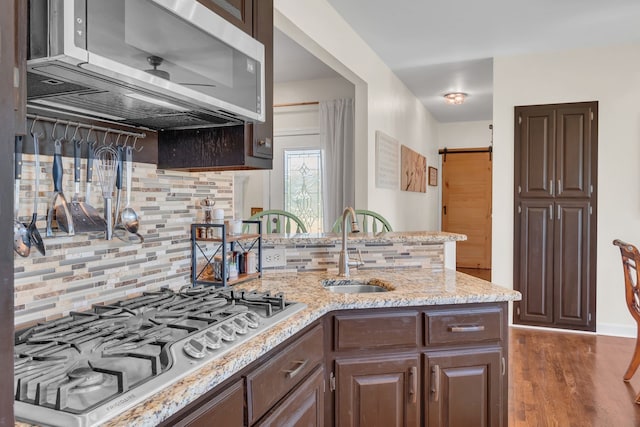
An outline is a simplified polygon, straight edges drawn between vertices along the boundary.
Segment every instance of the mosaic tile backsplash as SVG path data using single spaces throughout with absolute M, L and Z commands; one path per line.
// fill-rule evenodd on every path
M 190 226 L 193 222 L 203 222 L 203 213 L 199 206 L 201 200 L 207 197 L 216 201 L 216 207 L 224 209 L 226 219 L 231 218 L 233 210 L 233 172 L 204 172 L 200 173 L 158 170 L 154 164 L 134 163 L 132 185 L 131 206 L 140 216 L 140 233 L 144 238 L 144 243 L 126 243 L 116 238 L 106 241 L 103 233 L 68 235 L 61 231 L 55 231 L 53 237 L 45 237 L 46 213 L 53 189 L 51 174 L 52 156 L 40 156 L 40 190 L 38 196 L 38 226 L 46 247 L 46 256 L 41 256 L 34 247 L 27 258 L 14 255 L 15 311 L 15 324 L 20 325 L 62 317 L 72 311 L 86 310 L 93 304 L 119 300 L 132 295 L 166 286 L 176 289 L 189 284 L 191 267 Z M 441 272 L 444 267 L 444 244 L 428 244 L 417 242 L 372 243 L 349 243 L 350 256 L 355 259 L 354 252 L 359 250 L 364 264 L 358 269 L 399 268 L 425 268 Z M 278 248 L 285 253 L 286 267 L 263 267 L 263 274 L 289 272 L 324 271 L 331 275 L 337 273 L 340 244 L 324 243 L 320 240 L 313 244 L 263 244 L 263 250 Z M 20 190 L 20 221 L 29 224 L 33 207 L 35 167 L 32 155 L 25 155 Z M 63 165 L 66 172 L 63 178 L 63 191 L 68 201 L 73 197 L 74 187 L 70 173 L 73 159 L 63 157 Z M 102 212 L 103 200 L 99 185 L 94 179 L 90 204 Z M 81 186 L 81 195 L 85 190 L 84 181 Z
M 216 201 L 216 207 L 224 209 L 226 218 L 231 218 L 233 210 L 233 172 L 206 172 L 199 173 L 158 170 L 154 164 L 134 163 L 132 184 L 131 205 L 140 216 L 140 233 L 144 238 L 144 243 L 126 243 L 116 238 L 107 242 L 102 233 L 67 235 L 63 232 L 54 230 L 54 237 L 45 237 L 46 213 L 53 189 L 51 174 L 52 156 L 40 156 L 40 185 L 38 199 L 38 227 L 46 246 L 46 256 L 42 256 L 34 247 L 26 259 L 15 254 L 14 263 L 15 293 L 15 324 L 19 325 L 43 319 L 51 319 L 66 315 L 70 311 L 88 309 L 92 304 L 121 299 L 131 294 L 166 286 L 177 288 L 189 284 L 190 266 L 190 223 L 202 220 L 202 211 L 199 207 L 199 201 L 207 197 Z M 23 176 L 21 181 L 19 214 L 21 222 L 29 224 L 33 208 L 35 167 L 32 155 L 25 155 L 23 159 Z M 74 193 L 73 179 L 71 175 L 73 158 L 63 158 L 63 189 L 66 199 L 70 201 Z M 90 204 L 102 213 L 103 201 L 99 185 L 94 174 Z M 83 181 L 80 189 L 83 196 L 85 187 Z
M 357 267 L 351 267 L 351 271 L 380 269 L 387 268 L 423 268 L 435 271 L 444 271 L 444 245 L 420 242 L 386 243 L 358 243 L 350 242 L 348 246 L 349 257 L 351 261 L 362 261 L 361 265 Z M 313 271 L 334 274 L 338 273 L 339 254 L 341 249 L 341 243 L 311 244 L 270 244 L 267 242 L 263 244 L 263 251 L 277 249 L 284 251 L 286 265 L 282 267 L 267 267 L 263 268 L 264 273 L 303 272 Z

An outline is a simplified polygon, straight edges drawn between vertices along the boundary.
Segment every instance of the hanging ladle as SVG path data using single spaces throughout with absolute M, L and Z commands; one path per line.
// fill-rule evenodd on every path
M 39 190 L 40 167 L 39 158 L 39 142 L 37 132 L 32 134 L 34 145 L 35 177 L 33 209 L 31 224 L 29 224 L 28 229 L 30 241 L 43 256 L 45 255 L 45 246 L 37 227 L 37 209 Z
M 29 236 L 27 227 L 18 219 L 19 207 L 20 183 L 22 172 L 22 150 L 23 136 L 15 136 L 15 187 L 14 202 L 15 206 L 14 231 L 14 251 L 23 257 L 27 257 L 30 253 L 31 242 Z
M 127 231 L 133 234 L 137 234 L 139 226 L 139 218 L 134 209 L 130 207 L 132 176 L 132 147 L 127 146 L 125 150 L 126 172 L 126 182 L 127 194 L 126 205 L 121 214 L 121 223 Z

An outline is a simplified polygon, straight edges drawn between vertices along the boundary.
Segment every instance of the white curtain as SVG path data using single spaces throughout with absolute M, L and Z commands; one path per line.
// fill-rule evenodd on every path
M 325 149 L 325 190 L 323 195 L 324 203 L 324 232 L 331 232 L 335 220 L 339 217 L 346 206 L 351 206 L 355 208 L 355 177 L 354 168 L 355 164 L 354 133 L 354 104 L 352 99 L 337 99 L 339 100 L 323 101 L 319 103 L 320 134 L 321 142 Z

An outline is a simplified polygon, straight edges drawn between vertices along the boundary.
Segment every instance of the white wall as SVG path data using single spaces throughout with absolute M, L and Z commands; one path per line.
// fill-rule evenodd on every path
M 640 45 L 622 46 L 534 55 L 494 58 L 494 130 L 493 247 L 493 282 L 513 286 L 513 230 L 514 106 L 525 105 L 589 101 L 599 101 L 598 162 L 598 197 L 597 244 L 592 249 L 597 251 L 597 332 L 635 336 L 635 325 L 625 306 L 623 275 L 619 250 L 611 244 L 616 237 L 640 245 L 640 103 Z
M 420 102 L 325 0 L 275 0 L 275 23 L 278 28 L 353 83 L 356 88 L 356 207 L 377 211 L 386 217 L 396 230 L 435 230 L 438 226 L 438 191 L 429 186 L 426 193 L 403 192 L 396 190 L 375 188 L 375 131 L 379 130 L 427 157 L 428 166 L 437 166 L 437 129 L 436 122 Z
M 464 148 L 487 147 L 491 145 L 492 137 L 492 132 L 489 127 L 493 121 L 471 121 L 469 122 L 438 123 L 438 141 L 440 149 L 446 148 L 451 149 Z

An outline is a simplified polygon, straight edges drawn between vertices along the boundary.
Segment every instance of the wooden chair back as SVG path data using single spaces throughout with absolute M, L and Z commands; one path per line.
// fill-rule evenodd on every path
M 627 307 L 635 321 L 640 325 L 640 270 L 640 251 L 633 245 L 617 239 L 613 241 L 614 245 L 619 247 L 621 252 L 624 275 L 625 283 L 625 295 Z
M 356 209 L 355 211 L 358 224 L 361 232 L 371 232 L 375 233 L 382 232 L 388 232 L 393 231 L 391 226 L 387 220 L 381 215 L 375 212 L 367 210 Z M 333 232 L 337 233 L 341 232 L 342 218 L 338 217 L 334 223 L 332 230 Z M 350 228 L 346 231 L 350 232 L 351 225 L 349 220 L 346 225 Z
M 277 233 L 306 233 L 307 231 L 303 222 L 295 215 L 289 212 L 281 210 L 264 210 L 250 217 L 249 220 L 261 220 L 263 223 L 263 230 L 266 234 Z

